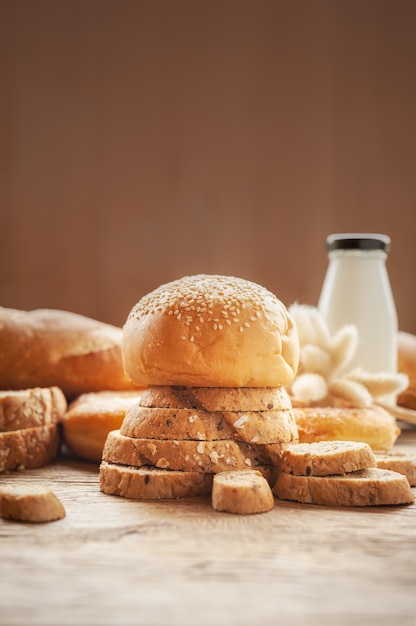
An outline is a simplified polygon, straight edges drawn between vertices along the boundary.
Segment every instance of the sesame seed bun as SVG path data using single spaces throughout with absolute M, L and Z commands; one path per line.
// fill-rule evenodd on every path
M 206 387 L 272 387 L 289 384 L 293 381 L 298 367 L 299 347 L 297 332 L 293 321 L 285 306 L 277 297 L 260 285 L 240 278 L 203 274 L 187 277 L 162 285 L 142 298 L 133 308 L 123 328 L 122 349 L 124 369 L 131 381 L 139 385 L 176 385 Z

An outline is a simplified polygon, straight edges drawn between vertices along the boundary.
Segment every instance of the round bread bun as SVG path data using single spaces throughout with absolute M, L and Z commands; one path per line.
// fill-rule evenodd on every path
M 260 285 L 240 278 L 201 274 L 185 277 L 163 285 L 145 296 L 133 307 L 123 328 L 122 349 L 123 363 L 127 375 L 135 385 L 176 385 L 206 387 L 273 387 L 291 383 L 297 371 L 299 356 L 299 344 L 295 325 L 285 306 L 276 296 Z
M 398 395 L 397 404 L 400 406 L 416 410 L 416 336 L 408 332 L 400 331 L 398 334 L 398 370 L 399 372 L 407 375 L 409 379 L 408 387 Z

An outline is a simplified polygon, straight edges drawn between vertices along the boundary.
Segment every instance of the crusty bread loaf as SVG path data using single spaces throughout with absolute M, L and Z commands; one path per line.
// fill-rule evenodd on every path
M 65 517 L 65 508 L 54 492 L 48 488 L 40 485 L 32 484 L 11 483 L 0 487 L 0 514 L 2 518 L 20 521 L 35 522 L 48 522 L 57 520 Z
M 209 412 L 226 411 L 250 411 L 283 410 L 292 408 L 291 398 L 284 387 L 237 387 L 233 388 L 213 387 L 152 386 L 143 391 L 140 402 L 141 406 L 155 408 L 183 408 L 204 410 Z
M 139 401 L 141 393 L 138 389 L 134 391 L 105 391 L 82 394 L 72 402 L 62 420 L 63 434 L 64 440 L 70 450 L 77 456 L 87 461 L 100 462 L 106 438 L 109 432 L 119 428 L 128 409 L 134 406 Z
M 212 484 L 213 475 L 208 473 L 165 470 L 153 467 L 132 467 L 108 463 L 103 461 L 100 466 L 100 488 L 103 493 L 134 499 L 170 499 L 183 498 L 211 494 Z
M 400 373 L 407 375 L 409 380 L 407 388 L 400 393 L 397 398 L 397 404 L 410 409 L 416 410 L 416 335 L 403 331 L 398 332 L 398 359 L 397 368 Z
M 200 409 L 163 409 L 142 407 L 138 405 L 128 410 L 120 428 L 121 432 L 126 436 L 165 439 L 191 439 L 206 440 L 233 439 L 250 443 L 288 443 L 297 441 L 298 436 L 296 423 L 291 409 L 249 412 L 227 411 L 208 412 Z
M 283 450 L 279 467 L 281 471 L 293 474 L 307 476 L 323 476 L 348 473 L 377 466 L 374 455 L 368 444 L 361 442 L 335 441 L 320 441 L 322 442 L 290 444 Z
M 412 504 L 415 498 L 406 477 L 399 473 L 377 468 L 372 468 L 348 474 L 329 476 L 300 476 L 283 472 L 278 477 L 272 492 L 280 499 L 319 505 L 342 506 L 348 507 L 355 506 L 361 507 L 370 506 Z
M 333 440 L 359 441 L 368 443 L 374 451 L 389 451 L 394 444 L 400 432 L 395 419 L 390 413 L 378 406 L 362 407 L 344 407 L 340 406 L 334 407 L 298 407 L 294 406 L 293 411 L 298 430 L 299 442 L 309 443 L 314 441 Z
M 52 425 L 42 426 L 0 433 L 0 472 L 9 471 L 20 469 L 31 469 L 40 467 L 53 460 L 56 456 L 59 444 L 59 433 L 57 425 L 53 424 Z
M 229 471 L 216 474 L 213 479 L 212 496 L 212 505 L 215 510 L 237 514 L 254 514 L 268 512 L 274 507 L 274 499 L 272 491 L 268 483 L 259 471 L 246 470 L 240 471 Z
M 377 453 L 375 457 L 377 467 L 394 471 L 402 474 L 406 476 L 411 487 L 416 487 L 416 455 L 394 452 L 393 452 L 383 454 Z
M 49 388 L 39 388 L 20 390 L 4 391 L 0 391 L 0 431 L 10 431 L 35 427 L 55 424 L 59 423 L 64 415 L 67 408 L 67 401 L 62 391 L 57 387 L 51 387 Z
M 132 389 L 134 386 L 125 375 L 122 364 L 121 353 L 122 329 L 71 312 L 49 309 L 23 311 L 0 307 L 0 389 L 13 390 L 35 387 L 59 386 L 67 397 L 72 398 L 82 393 L 91 391 Z
M 136 466 L 151 465 L 164 469 L 216 473 L 233 469 L 244 469 L 266 465 L 277 465 L 282 453 L 283 446 L 279 444 L 270 444 L 266 445 L 239 443 L 229 439 L 214 441 L 172 440 L 127 437 L 122 435 L 118 429 L 109 433 L 104 448 L 102 457 L 104 461 L 126 465 Z
M 143 297 L 132 309 L 123 327 L 122 353 L 125 370 L 130 379 L 139 385 L 180 385 L 194 387 L 271 387 L 284 386 L 292 382 L 297 371 L 299 356 L 299 343 L 295 325 L 285 306 L 276 296 L 263 287 L 241 278 L 202 274 L 182 278 L 161 286 Z

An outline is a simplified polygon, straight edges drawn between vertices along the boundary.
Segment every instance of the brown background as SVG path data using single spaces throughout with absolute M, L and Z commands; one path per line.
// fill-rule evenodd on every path
M 401 328 L 416 333 L 415 269 L 416 139 L 416 1 L 407 0 L 0 0 L 1 57 L 0 136 L 0 305 L 18 308 L 52 307 L 67 309 L 120 325 L 137 299 L 164 281 L 199 272 L 238 275 L 264 284 L 289 305 L 295 300 L 316 305 L 326 266 L 325 238 L 330 232 L 349 231 L 387 232 L 393 240 L 388 265 Z

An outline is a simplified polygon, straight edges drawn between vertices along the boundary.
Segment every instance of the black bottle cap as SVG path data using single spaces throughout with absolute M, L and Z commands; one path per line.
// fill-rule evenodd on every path
M 387 253 L 390 247 L 390 237 L 384 234 L 362 233 L 340 233 L 329 235 L 326 240 L 326 246 L 328 251 L 341 250 L 381 250 Z

